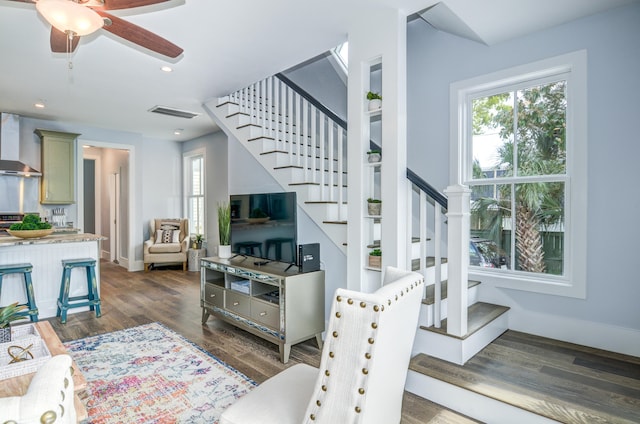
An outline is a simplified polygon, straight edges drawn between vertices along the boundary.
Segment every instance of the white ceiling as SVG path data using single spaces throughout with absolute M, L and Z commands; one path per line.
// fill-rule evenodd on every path
M 37 118 L 75 123 L 102 128 L 139 133 L 151 138 L 186 140 L 214 131 L 216 127 L 201 106 L 206 100 L 227 94 L 265 77 L 284 70 L 328 50 L 346 40 L 351 19 L 366 19 L 366 11 L 374 7 L 399 8 L 408 15 L 435 5 L 436 0 L 325 0 L 312 2 L 296 0 L 170 0 L 160 5 L 114 12 L 118 16 L 156 33 L 183 48 L 185 52 L 175 60 L 169 60 L 130 44 L 103 30 L 82 38 L 76 51 L 71 57 L 74 69 L 69 70 L 66 54 L 51 54 L 49 47 L 49 24 L 36 12 L 34 4 L 5 0 L 0 0 L 0 111 Z M 490 45 L 636 0 L 444 0 L 446 13 L 434 14 L 434 26 L 455 33 L 469 31 L 478 40 Z M 159 105 L 201 113 L 199 117 L 190 120 L 149 113 L 147 109 Z M 167 64 L 175 68 L 173 73 L 161 72 L 160 67 Z M 35 101 L 45 101 L 46 109 L 34 109 Z M 172 133 L 177 127 L 185 130 L 179 137 Z

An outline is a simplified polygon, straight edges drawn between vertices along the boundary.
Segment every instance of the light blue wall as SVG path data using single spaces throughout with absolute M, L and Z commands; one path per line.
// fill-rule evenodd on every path
M 585 48 L 588 56 L 588 265 L 587 300 L 582 300 L 535 294 L 511 290 L 497 290 L 496 297 L 503 296 L 527 311 L 607 324 L 632 329 L 640 329 L 640 289 L 636 264 L 640 231 L 637 226 L 637 215 L 640 208 L 640 192 L 637 186 L 637 162 L 640 155 L 640 138 L 637 127 L 640 110 L 640 3 L 576 21 L 528 36 L 489 47 L 437 31 L 420 20 L 411 22 L 408 29 L 408 166 L 440 190 L 449 183 L 449 85 L 453 82 Z
M 334 58 L 327 54 L 325 54 L 310 60 L 305 63 L 283 73 L 294 82 L 301 87 L 325 106 L 345 121 L 347 120 L 347 87 L 344 81 L 340 77 L 331 62 Z
M 127 177 L 132 179 L 134 187 L 130 199 L 133 205 L 134 215 L 129 217 L 132 237 L 131 244 L 134 250 L 134 261 L 142 262 L 142 246 L 148 234 L 147 230 L 149 219 L 161 216 L 181 216 L 181 173 L 180 144 L 176 142 L 146 138 L 136 133 L 109 130 L 70 122 L 53 121 L 26 117 L 20 117 L 20 159 L 40 170 L 40 140 L 32 133 L 36 128 L 81 134 L 78 138 L 80 144 L 96 142 L 102 144 L 129 149 L 133 152 L 133 160 L 130 164 L 131 173 Z M 67 206 L 68 220 L 77 222 L 77 205 Z M 41 207 L 40 212 L 45 214 L 45 208 Z
M 229 180 L 228 177 L 228 140 L 226 135 L 221 131 L 220 131 L 191 140 L 182 144 L 182 152 L 185 153 L 199 149 L 205 149 L 205 183 L 206 197 L 205 214 L 206 218 L 205 227 L 205 237 L 208 255 L 213 255 L 218 253 L 212 247 L 219 245 L 219 237 L 217 223 L 217 204 L 221 201 L 228 201 L 229 194 L 228 189 Z

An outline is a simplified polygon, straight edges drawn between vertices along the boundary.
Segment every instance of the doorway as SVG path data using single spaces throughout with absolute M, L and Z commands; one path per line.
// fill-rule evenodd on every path
M 83 186 L 78 188 L 83 197 L 79 201 L 78 208 L 79 218 L 83 219 L 80 227 L 87 233 L 92 232 L 105 237 L 109 240 L 101 243 L 100 257 L 128 269 L 133 260 L 130 260 L 129 233 L 130 212 L 129 187 L 130 149 L 106 147 L 104 143 L 83 141 L 79 168 L 82 172 L 79 182 Z
M 101 222 L 100 218 L 101 204 L 101 186 L 99 178 L 101 170 L 101 157 L 93 154 L 85 153 L 83 161 L 83 176 L 84 185 L 83 190 L 84 198 L 84 211 L 83 216 L 84 220 L 83 227 L 85 233 L 101 234 Z

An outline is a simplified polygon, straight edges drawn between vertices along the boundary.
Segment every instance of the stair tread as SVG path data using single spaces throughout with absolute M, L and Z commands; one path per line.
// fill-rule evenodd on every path
M 411 263 L 412 267 L 412 271 L 416 271 L 420 269 L 420 260 L 421 259 L 417 258 L 416 259 L 412 259 Z M 426 258 L 427 264 L 426 262 L 426 267 L 431 267 L 435 265 L 435 258 L 430 256 Z M 448 259 L 446 258 L 441 258 L 441 263 L 447 263 Z
M 308 204 L 338 204 L 338 201 L 306 201 L 303 203 Z M 343 204 L 347 204 L 346 200 L 341 203 Z
M 447 319 L 441 320 L 441 327 L 437 328 L 433 326 L 428 327 L 424 326 L 421 326 L 422 329 L 451 337 L 454 337 L 463 340 L 467 338 L 509 310 L 509 307 L 482 302 L 478 302 L 468 307 L 468 323 L 467 334 L 461 337 L 458 337 L 447 334 Z
M 435 288 L 435 284 L 431 284 L 426 286 L 426 295 L 422 302 L 424 304 L 429 305 L 433 305 L 435 301 L 435 294 L 434 296 Z M 441 284 L 441 299 L 443 300 L 447 298 L 448 294 L 448 280 L 444 280 Z M 480 281 L 472 280 L 468 280 L 468 289 L 469 289 L 478 285 L 482 283 Z
M 420 353 L 411 359 L 410 370 L 512 406 L 522 409 L 558 422 L 585 423 L 605 422 L 614 423 L 640 422 L 637 406 L 637 390 L 631 389 L 630 381 L 635 380 L 629 376 L 639 369 L 638 358 L 515 331 L 509 329 L 462 366 Z

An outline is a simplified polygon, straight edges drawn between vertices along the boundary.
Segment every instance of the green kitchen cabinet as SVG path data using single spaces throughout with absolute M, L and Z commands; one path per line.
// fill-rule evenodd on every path
M 75 204 L 75 141 L 80 134 L 69 133 L 38 129 L 33 131 L 41 138 L 41 170 L 42 174 L 40 188 L 40 204 Z

